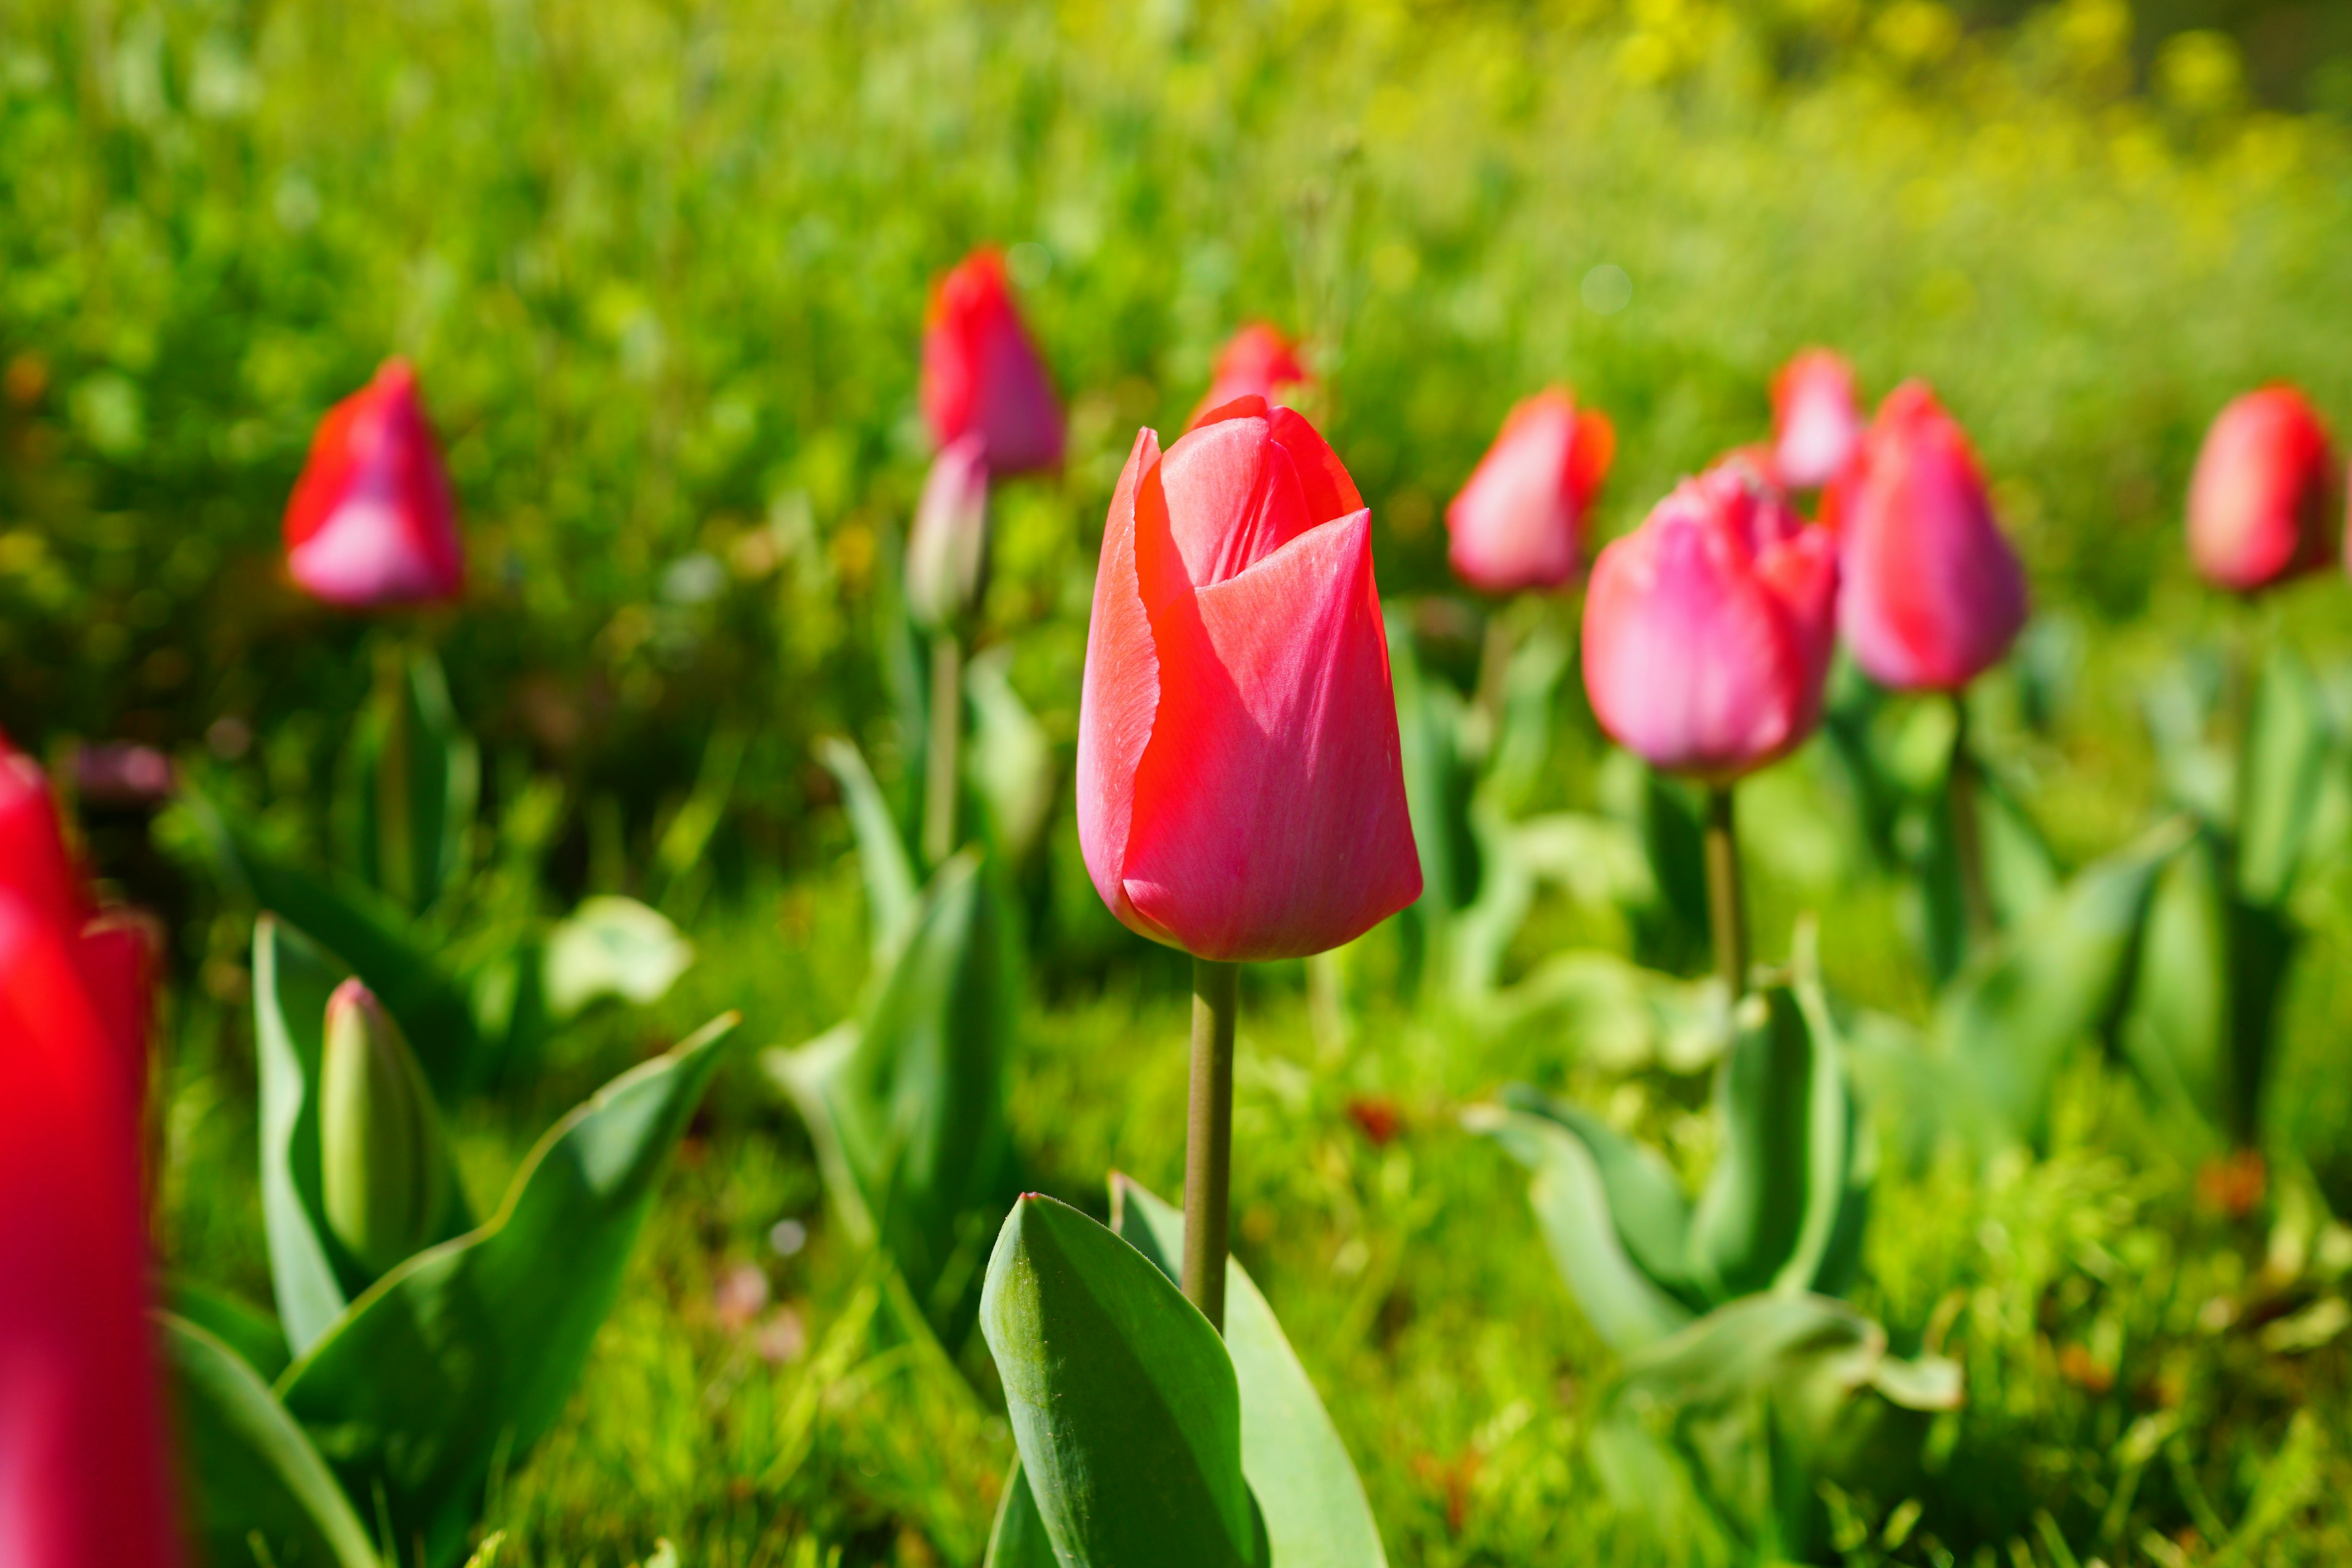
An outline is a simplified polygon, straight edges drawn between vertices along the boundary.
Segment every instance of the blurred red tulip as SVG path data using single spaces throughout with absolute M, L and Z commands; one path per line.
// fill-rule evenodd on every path
M 111 806 L 152 810 L 169 800 L 177 784 L 171 759 L 154 748 L 128 742 L 81 745 L 74 758 L 75 791 L 78 800 Z
M 986 468 L 997 477 L 1055 467 L 1062 458 L 1066 438 L 1062 415 L 1049 375 L 1011 297 L 1001 255 L 985 247 L 969 256 L 937 284 L 929 307 L 923 345 L 920 402 L 936 446 L 943 448 L 970 433 L 981 437 Z
M 370 384 L 331 408 L 316 431 L 308 461 L 290 499 L 283 526 L 289 569 L 297 584 L 322 602 L 347 608 L 364 609 L 451 599 L 462 594 L 465 570 L 451 487 L 409 364 L 395 358 L 385 363 Z
M 1723 783 L 1775 760 L 1802 742 L 1818 723 L 1834 637 L 1836 542 L 1827 530 L 1805 523 L 1752 465 L 1736 456 L 1682 485 L 1657 505 L 1639 529 L 1604 547 L 1593 568 L 1581 634 L 1586 687 L 1596 715 L 1612 738 L 1659 767 Z
M 2327 563 L 2335 552 L 2329 511 L 2336 466 L 2326 431 L 2300 391 L 2282 384 L 2241 395 L 2221 412 L 2208 432 L 2191 479 L 2186 517 L 2190 558 L 2205 579 L 2224 589 L 2250 595 Z
M 908 607 L 917 621 L 927 627 L 940 629 L 975 611 L 985 584 L 989 475 L 980 435 L 969 432 L 943 448 L 935 459 L 920 498 L 908 541 L 905 574 Z
M 1493 445 L 1448 509 L 1449 560 L 1455 573 L 1474 587 L 1496 595 L 1564 586 L 1582 567 L 1588 509 L 1614 456 L 1614 428 L 1598 410 L 1579 412 L 1567 390 L 1555 386 L 1520 402 L 1511 410 Z
M 1811 349 L 1797 354 L 1776 374 L 1771 390 L 1774 416 L 1773 466 L 1779 481 L 1797 489 L 1820 488 L 1833 479 L 1858 449 L 1864 431 L 1853 372 L 1843 357 L 1827 349 Z
M 1305 955 L 1346 942 L 1419 896 L 1422 879 L 1403 790 L 1394 703 L 1370 546 L 1370 515 L 1347 471 L 1310 424 L 1295 412 L 1244 396 L 1162 454 L 1155 432 L 1141 430 L 1110 505 L 1089 634 L 1078 738 L 1077 790 L 1081 847 L 1097 889 L 1115 915 L 1137 931 L 1209 959 L 1254 960 Z
M 1901 690 L 1958 690 L 2004 656 L 2028 617 L 2028 590 L 2021 564 L 1994 519 L 1987 489 L 1968 438 L 1923 383 L 1901 385 L 1883 402 L 1857 458 L 1832 485 L 1824 510 L 1841 542 L 1840 626 L 1858 665 L 1879 684 Z
M 1242 396 L 1254 395 L 1273 403 L 1279 389 L 1301 385 L 1310 379 L 1295 345 L 1269 322 L 1258 321 L 1244 325 L 1223 345 L 1214 367 L 1212 384 L 1188 422 L 1188 429 L 1198 427 L 1211 413 Z

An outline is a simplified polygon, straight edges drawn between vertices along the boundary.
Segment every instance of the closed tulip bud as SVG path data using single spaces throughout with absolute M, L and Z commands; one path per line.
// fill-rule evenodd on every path
M 1270 323 L 1257 321 L 1239 329 L 1222 349 L 1214 367 L 1211 386 L 1188 421 L 1188 430 L 1202 424 L 1210 414 L 1240 397 L 1255 395 L 1272 404 L 1281 390 L 1304 384 L 1310 379 L 1295 345 Z
M 980 436 L 969 433 L 945 447 L 935 459 L 921 495 L 910 535 L 906 563 L 906 587 L 908 608 L 919 623 L 932 630 L 945 629 L 976 612 L 984 588 L 987 564 L 989 477 Z
M 2248 595 L 2328 563 L 2334 554 L 2329 500 L 2336 476 L 2328 434 L 2299 390 L 2283 384 L 2243 395 L 2222 409 L 2208 432 L 2190 482 L 2187 521 L 2189 550 L 2199 573 L 2217 586 Z
M 1910 382 L 1884 402 L 1856 459 L 1833 485 L 1825 511 L 1841 542 L 1840 623 L 1856 664 L 1881 685 L 1902 690 L 1958 690 L 2005 655 L 2028 616 L 2028 592 L 2021 564 L 1994 519 L 1988 489 L 1965 434 L 1923 384 Z
M 1081 847 L 1097 889 L 1115 915 L 1135 931 L 1206 959 L 1249 960 L 1301 956 L 1344 943 L 1419 897 L 1422 875 L 1408 817 L 1386 646 L 1372 568 L 1369 513 L 1342 464 L 1303 416 L 1246 396 L 1162 453 L 1155 432 L 1141 430 L 1110 504 L 1089 632 L 1078 735 L 1077 805 Z
M 1843 357 L 1826 349 L 1812 349 L 1797 354 L 1776 375 L 1771 389 L 1774 416 L 1773 464 L 1779 481 L 1795 489 L 1813 489 L 1826 485 L 1836 477 L 1858 449 L 1864 431 L 1853 373 Z
M 323 602 L 345 608 L 364 609 L 454 599 L 463 591 L 464 562 L 449 479 L 418 395 L 415 375 L 404 361 L 389 360 L 368 386 L 335 405 L 320 424 L 285 516 L 284 535 L 289 573 L 299 586 Z
M 1833 642 L 1838 572 L 1835 542 L 1825 529 L 1803 523 L 1777 488 L 1737 457 L 1681 485 L 1655 507 L 1639 529 L 1604 547 L 1593 567 L 1582 629 L 1582 659 L 1588 692 L 1595 715 L 1612 738 L 1658 767 L 1721 784 L 1771 762 L 1799 745 L 1818 724 Z
M 1589 509 L 1613 457 L 1614 435 L 1608 419 L 1597 411 L 1578 411 L 1567 390 L 1554 386 L 1515 405 L 1492 446 L 1448 509 L 1449 560 L 1456 574 L 1474 587 L 1496 595 L 1565 586 L 1582 568 Z
M 968 435 L 979 436 L 987 469 L 999 477 L 1050 468 L 1061 462 L 1065 441 L 1063 417 L 1049 375 L 1012 299 L 1000 255 L 983 248 L 966 258 L 938 284 L 930 304 L 923 345 L 920 403 L 936 445 L 943 448 Z
M 430 1242 L 448 1196 L 441 1131 L 431 1091 L 399 1027 L 363 984 L 352 978 L 337 987 L 327 1005 L 319 1089 L 323 1207 L 331 1231 L 365 1268 L 379 1276 Z

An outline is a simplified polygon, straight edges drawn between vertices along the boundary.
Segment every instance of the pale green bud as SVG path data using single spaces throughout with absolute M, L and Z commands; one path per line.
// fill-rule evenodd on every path
M 355 978 L 339 985 L 327 1005 L 320 1088 L 323 1208 L 332 1233 L 364 1268 L 379 1276 L 426 1245 L 447 1200 L 447 1163 L 432 1093 L 401 1031 L 371 992 Z

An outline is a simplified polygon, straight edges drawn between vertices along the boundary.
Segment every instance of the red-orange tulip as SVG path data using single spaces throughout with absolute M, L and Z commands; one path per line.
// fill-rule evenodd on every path
M 1244 325 L 1223 345 L 1214 367 L 1212 384 L 1188 421 L 1188 429 L 1199 426 L 1210 414 L 1242 396 L 1255 395 L 1273 404 L 1279 391 L 1305 384 L 1310 379 L 1295 345 L 1269 322 L 1258 321 Z
M 923 344 L 920 402 L 936 446 L 944 448 L 967 434 L 979 434 L 988 471 L 998 477 L 1054 467 L 1062 459 L 1065 439 L 1063 416 L 1047 371 L 1013 301 L 1001 255 L 985 248 L 973 252 L 940 281 L 931 299 Z
M 1582 568 L 1589 507 L 1614 456 L 1614 429 L 1598 410 L 1579 411 L 1566 389 L 1555 386 L 1520 402 L 1511 410 L 1493 445 L 1448 509 L 1449 560 L 1456 574 L 1475 588 L 1495 595 L 1565 586 Z
M 2247 394 L 2226 405 L 2209 430 L 2191 479 L 2187 517 L 2189 550 L 2200 573 L 2217 586 L 2250 595 L 2328 563 L 2334 552 L 2329 510 L 2336 467 L 2326 429 L 2299 390 L 2281 384 Z
M 1403 790 L 1393 695 L 1370 546 L 1370 515 L 1345 468 L 1303 416 L 1245 396 L 1162 454 L 1155 432 L 1141 430 L 1110 505 L 1090 627 L 1078 736 L 1077 797 L 1081 847 L 1098 892 L 1121 921 L 1154 939 L 1215 961 L 1303 956 L 1346 942 L 1419 897 L 1422 879 Z
M 396 358 L 385 363 L 369 385 L 334 406 L 320 424 L 283 522 L 289 570 L 296 583 L 313 596 L 338 606 L 363 609 L 454 598 L 463 592 L 464 563 L 451 488 L 410 366 Z

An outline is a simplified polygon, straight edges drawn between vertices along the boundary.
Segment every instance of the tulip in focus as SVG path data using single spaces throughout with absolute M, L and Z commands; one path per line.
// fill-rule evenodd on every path
M 1188 420 L 1188 429 L 1199 427 L 1210 414 L 1240 397 L 1255 395 L 1272 404 L 1281 390 L 1304 384 L 1310 379 L 1295 345 L 1269 322 L 1258 321 L 1243 326 L 1223 346 L 1214 366 L 1211 386 Z
M 1613 457 L 1614 435 L 1607 417 L 1594 410 L 1578 411 L 1567 390 L 1553 386 L 1516 405 L 1492 446 L 1448 509 L 1449 560 L 1456 574 L 1475 588 L 1495 595 L 1558 588 L 1571 583 L 1582 566 L 1588 510 Z
M 462 594 L 465 570 L 451 487 L 409 364 L 397 358 L 387 362 L 368 386 L 335 405 L 320 424 L 284 520 L 289 572 L 301 588 L 322 602 L 354 610 L 448 600 Z
M 362 1265 L 379 1276 L 428 1244 L 448 1198 L 441 1129 L 430 1089 L 401 1030 L 367 987 L 356 979 L 347 979 L 331 994 L 326 1009 L 319 1089 L 322 1205 L 330 1228 Z
M 981 437 L 972 432 L 950 444 L 936 457 L 920 498 L 909 539 L 906 565 L 906 589 L 909 610 L 919 624 L 931 630 L 947 629 L 977 611 L 986 576 L 989 479 Z
M 1796 355 L 1776 374 L 1771 390 L 1774 416 L 1773 467 L 1780 481 L 1794 489 L 1815 489 L 1830 484 L 1859 448 L 1864 431 L 1853 370 L 1842 356 L 1827 349 L 1811 349 Z
M 1000 477 L 1055 467 L 1062 459 L 1065 439 L 1063 417 L 1048 373 L 1012 300 L 1001 256 L 992 248 L 974 251 L 941 279 L 933 292 L 923 342 L 920 403 L 936 445 L 943 449 L 968 435 L 978 435 L 987 471 Z
M 2209 430 L 2190 482 L 2187 521 L 2189 550 L 2199 573 L 2217 586 L 2248 595 L 2329 563 L 2334 551 L 2329 510 L 2336 461 L 2326 429 L 2299 390 L 2281 384 L 2247 394 L 2226 405 Z
M 1407 815 L 1389 664 L 1371 562 L 1369 513 L 1344 467 L 1307 421 L 1295 412 L 1244 396 L 1162 453 L 1155 432 L 1141 430 L 1110 505 L 1089 634 L 1078 739 L 1077 783 L 1080 842 L 1096 887 L 1114 914 L 1135 931 L 1211 961 L 1259 960 L 1307 955 L 1346 942 L 1419 897 L 1422 874 Z
M 1841 552 L 1840 616 L 1843 634 L 1858 665 L 1877 683 L 1899 690 L 1957 691 L 2005 656 L 2028 616 L 2028 592 L 2021 563 L 1994 519 L 1988 489 L 1966 436 L 1925 384 L 1914 382 L 1896 389 L 1883 404 L 1855 461 L 1835 482 L 1824 510 L 1839 536 Z

